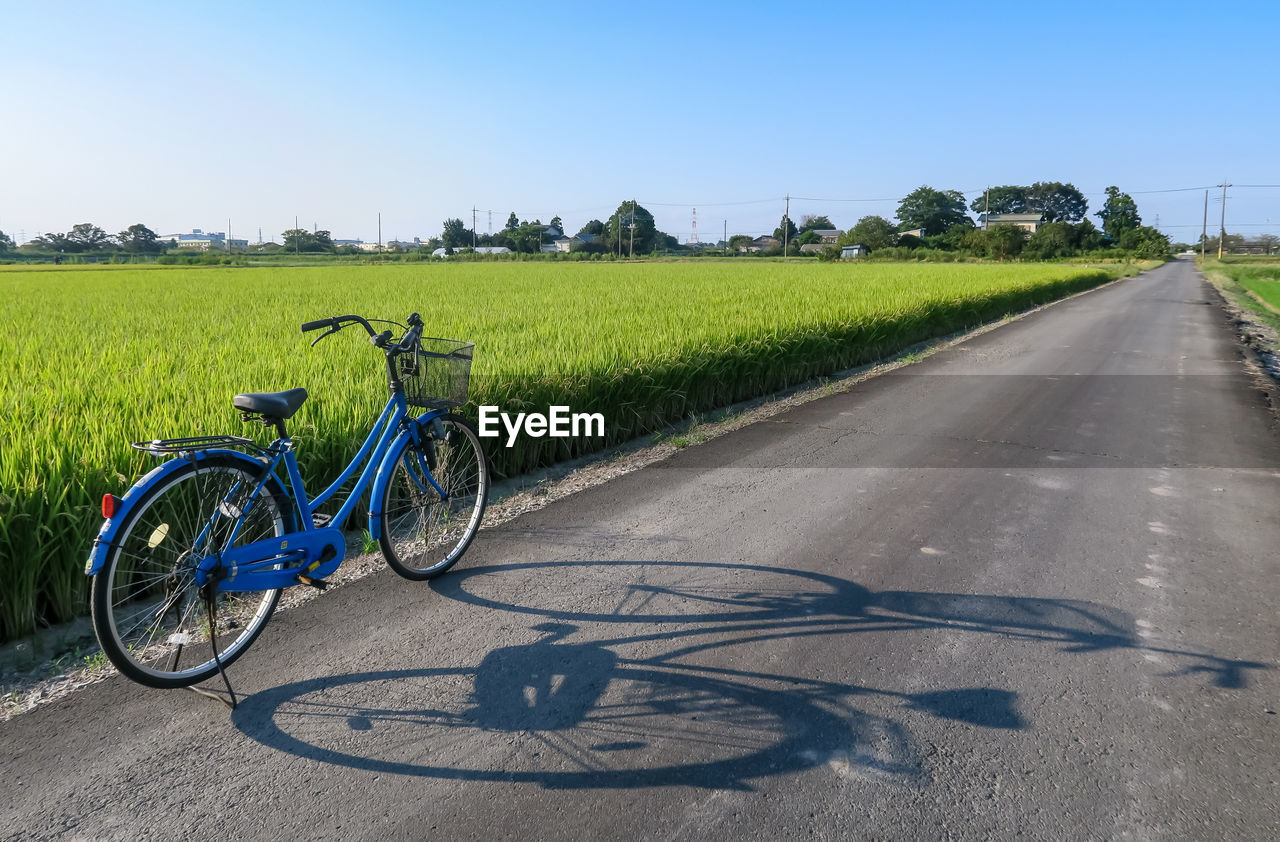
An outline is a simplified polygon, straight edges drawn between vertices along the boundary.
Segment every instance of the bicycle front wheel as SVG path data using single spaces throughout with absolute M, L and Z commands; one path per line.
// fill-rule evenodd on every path
M 214 647 L 224 668 L 241 655 L 264 628 L 279 598 L 279 590 L 216 594 L 216 627 L 211 634 L 206 607 L 194 579 L 196 566 L 207 554 L 286 533 L 285 494 L 274 480 L 268 481 L 251 507 L 246 504 L 262 472 L 254 462 L 228 454 L 210 454 L 174 471 L 144 495 L 129 512 L 103 567 L 92 582 L 91 609 L 94 630 L 105 654 L 122 673 L 143 684 L 159 688 L 185 687 L 215 675 Z
M 439 424 L 424 425 L 420 446 L 408 440 L 387 458 L 393 472 L 383 494 L 379 542 L 385 560 L 399 575 L 412 580 L 427 580 L 447 571 L 464 554 L 478 530 L 486 506 L 490 485 L 489 465 L 478 436 L 469 423 L 460 416 L 450 414 L 439 417 Z

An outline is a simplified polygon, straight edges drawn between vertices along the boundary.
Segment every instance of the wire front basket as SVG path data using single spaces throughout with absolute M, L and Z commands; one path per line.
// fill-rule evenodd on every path
M 419 341 L 419 351 L 416 358 L 406 354 L 401 356 L 398 362 L 400 378 L 403 385 L 406 402 L 412 406 L 434 409 L 450 409 L 467 403 L 470 373 L 474 351 L 474 343 L 448 339 L 422 337 Z

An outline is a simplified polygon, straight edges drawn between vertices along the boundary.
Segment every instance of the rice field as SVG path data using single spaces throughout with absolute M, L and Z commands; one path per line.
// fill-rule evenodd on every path
M 1254 294 L 1259 299 L 1270 307 L 1273 313 L 1280 312 L 1280 258 L 1276 258 L 1271 262 L 1265 262 L 1264 257 L 1254 261 L 1231 264 L 1220 262 L 1211 264 L 1211 268 L 1228 276 L 1238 284 Z
M 229 400 L 237 392 L 307 387 L 311 398 L 289 424 L 312 494 L 351 456 L 387 396 L 382 360 L 358 328 L 331 337 L 312 350 L 298 328 L 302 321 L 347 313 L 401 320 L 411 311 L 421 312 L 431 335 L 477 342 L 471 401 L 514 411 L 543 411 L 552 403 L 606 416 L 605 439 L 523 439 L 511 450 L 494 444 L 490 450 L 498 475 L 510 475 L 637 437 L 687 416 L 892 354 L 907 345 L 1080 290 L 1135 270 L 1124 266 L 849 264 L 702 261 L 697 263 L 400 265 L 290 268 L 129 268 L 59 271 L 0 268 L 0 640 L 28 633 L 38 624 L 67 620 L 85 611 L 83 563 L 100 520 L 98 501 L 105 492 L 121 493 L 152 463 L 127 445 L 134 440 L 230 432 L 264 438 L 263 428 L 241 423 Z

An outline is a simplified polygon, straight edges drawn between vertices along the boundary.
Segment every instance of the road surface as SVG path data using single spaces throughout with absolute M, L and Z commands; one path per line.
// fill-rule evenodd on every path
M 898 371 L 747 427 L 483 533 L 457 571 L 427 587 L 381 572 L 279 616 L 230 674 L 244 701 L 236 712 L 192 692 L 147 690 L 115 677 L 0 726 L 0 836 L 97 838 L 610 839 L 1256 838 L 1280 838 L 1280 674 L 1278 663 L 1280 436 L 1267 402 L 1245 367 L 1217 298 L 1186 260 L 1046 309 Z

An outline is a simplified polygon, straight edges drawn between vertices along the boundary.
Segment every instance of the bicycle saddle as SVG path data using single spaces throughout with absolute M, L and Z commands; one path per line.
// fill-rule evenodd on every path
M 302 406 L 308 395 L 304 387 L 277 392 L 237 394 L 233 399 L 233 406 L 239 410 L 258 414 L 271 418 L 287 420 Z

